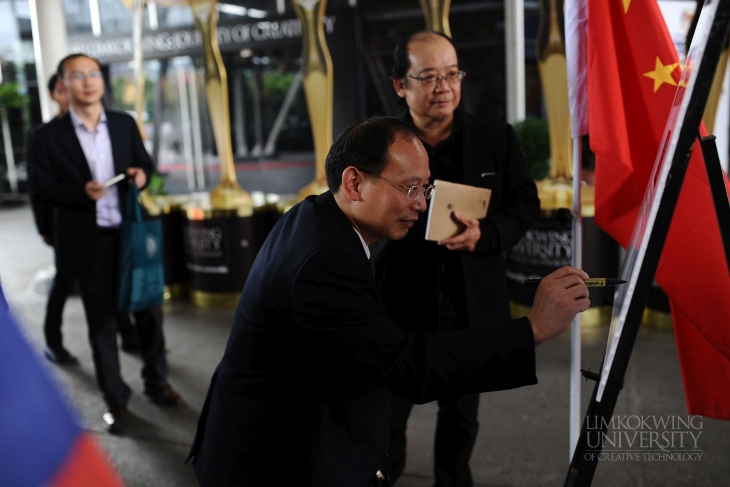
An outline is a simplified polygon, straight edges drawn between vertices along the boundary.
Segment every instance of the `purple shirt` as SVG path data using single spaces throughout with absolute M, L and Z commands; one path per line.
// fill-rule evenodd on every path
M 115 176 L 114 164 L 106 114 L 102 107 L 100 120 L 95 131 L 88 128 L 73 108 L 69 107 L 70 116 L 78 139 L 85 155 L 93 180 L 103 183 L 111 179 Z M 96 202 L 96 218 L 97 226 L 104 227 L 116 227 L 121 224 L 122 218 L 119 206 L 118 190 L 116 186 L 107 187 L 103 197 Z

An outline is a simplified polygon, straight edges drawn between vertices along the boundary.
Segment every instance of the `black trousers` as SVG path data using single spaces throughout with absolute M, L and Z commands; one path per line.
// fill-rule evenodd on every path
M 68 266 L 59 265 L 57 258 L 56 261 L 56 271 L 47 301 L 46 312 L 44 324 L 44 333 L 47 347 L 52 350 L 63 347 L 63 337 L 61 328 L 62 324 L 63 312 L 68 297 L 73 293 L 77 278 L 77 273 Z M 124 340 L 134 340 L 136 332 L 128 313 L 119 313 L 117 317 L 117 323 L 118 331 Z
M 450 394 L 438 400 L 438 410 L 434 449 L 434 473 L 437 487 L 471 487 L 473 483 L 469 463 L 479 426 L 477 418 L 479 402 L 479 394 Z M 384 471 L 391 484 L 394 484 L 402 473 L 405 466 L 406 454 L 406 435 L 407 423 L 413 404 L 394 394 L 391 394 L 391 418 L 390 445 L 384 465 Z
M 56 259 L 56 273 L 49 294 L 46 309 L 46 313 L 44 325 L 44 331 L 47 347 L 52 350 L 57 349 L 63 346 L 63 338 L 61 328 L 63 312 L 67 298 L 72 294 L 76 279 L 75 273 L 70 269 L 58 264 L 58 259 Z
M 130 389 L 121 377 L 116 337 L 117 328 L 116 293 L 119 235 L 118 230 L 99 230 L 94 251 L 88 266 L 78 272 L 82 300 L 88 324 L 88 333 L 95 369 L 97 382 L 109 407 L 125 405 L 131 393 Z M 135 313 L 144 365 L 142 371 L 146 394 L 156 394 L 167 384 L 167 363 L 164 351 L 165 347 L 162 327 L 163 315 L 160 305 Z

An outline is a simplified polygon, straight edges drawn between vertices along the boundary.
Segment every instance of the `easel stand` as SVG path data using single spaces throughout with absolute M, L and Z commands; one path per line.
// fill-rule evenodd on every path
M 601 375 L 584 371 L 583 376 L 597 382 L 585 416 L 580 437 L 574 453 L 564 485 L 568 487 L 577 487 L 589 486 L 592 482 L 602 448 L 604 435 L 608 430 L 623 382 L 662 251 L 687 170 L 692 148 L 707 100 L 709 90 L 724 42 L 730 20 L 730 0 L 719 0 L 709 33 L 694 87 L 685 93 L 690 99 L 683 119 L 677 121 L 679 135 L 672 159 L 664 160 L 664 164 L 671 164 L 663 192 L 654 196 L 660 199 L 654 223 L 649 236 L 643 259 L 634 271 L 637 276 L 633 294 L 629 299 L 627 312 L 600 402 L 597 400 Z M 730 205 L 720 164 L 714 136 L 699 138 L 723 242 L 729 273 L 730 269 Z

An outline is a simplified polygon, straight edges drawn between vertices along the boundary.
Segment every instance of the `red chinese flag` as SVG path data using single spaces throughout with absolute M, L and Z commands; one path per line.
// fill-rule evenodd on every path
M 682 70 L 676 50 L 655 0 L 590 0 L 589 4 L 588 37 L 588 106 L 590 143 L 596 157 L 596 223 L 624 247 L 628 246 L 667 121 Z M 673 318 L 689 413 L 730 420 L 730 279 L 700 147 L 696 143 L 656 275 L 656 281 L 670 298 Z

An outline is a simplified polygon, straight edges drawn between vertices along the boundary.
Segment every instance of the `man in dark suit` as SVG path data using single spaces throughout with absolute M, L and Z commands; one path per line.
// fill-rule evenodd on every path
M 43 240 L 48 245 L 52 245 L 52 212 L 50 207 L 40 201 L 36 198 L 31 198 L 32 209 L 37 229 Z M 63 84 L 58 82 L 58 76 L 54 73 L 49 80 L 47 86 L 51 99 L 58 104 L 58 113 L 56 118 L 63 116 L 68 109 L 69 105 L 68 97 Z M 29 150 L 32 145 L 32 137 L 37 130 L 45 124 L 42 124 L 31 129 L 28 133 L 26 141 L 26 165 L 32 164 Z
M 540 204 L 535 185 L 529 175 L 512 127 L 502 122 L 487 122 L 460 109 L 461 85 L 466 73 L 461 71 L 456 50 L 448 37 L 432 31 L 420 31 L 403 40 L 394 52 L 393 85 L 398 96 L 407 104 L 408 112 L 405 118 L 414 125 L 429 154 L 431 182 L 436 179 L 492 189 L 487 217 L 480 221 L 454 215 L 463 225 L 463 233 L 439 242 L 425 241 L 426 221 L 419 220 L 407 237 L 389 245 L 378 267 L 383 269 L 382 292 L 388 314 L 398 326 L 413 332 L 434 332 L 504 324 L 511 318 L 503 252 L 516 243 L 538 217 Z M 434 451 L 435 485 L 439 487 L 471 487 L 472 481 L 469 462 L 478 431 L 479 394 L 458 392 L 439 399 Z M 404 469 L 406 455 L 406 424 L 414 403 L 395 395 L 391 402 L 391 443 L 383 469 L 392 484 Z M 413 276 L 404 274 L 412 268 Z
M 73 291 L 76 282 L 73 273 L 59 273 L 57 264 L 56 270 L 48 297 L 44 327 L 44 332 L 46 343 L 45 356 L 51 361 L 59 365 L 72 365 L 78 363 L 78 359 L 63 346 L 63 337 L 61 329 L 63 310 L 67 299 Z M 30 186 L 32 211 L 39 235 L 47 245 L 53 246 L 53 207 L 41 201 L 36 195 L 32 177 L 29 181 Z M 127 313 L 121 313 L 117 316 L 119 332 L 122 338 L 122 349 L 129 351 L 137 351 L 139 347 L 137 333 Z M 48 89 L 51 99 L 58 104 L 59 112 L 55 118 L 60 118 L 68 111 L 69 101 L 64 84 L 54 72 L 48 82 Z M 31 129 L 28 133 L 26 141 L 26 164 L 32 176 L 31 168 L 33 164 L 32 153 L 30 149 L 33 145 L 33 136 L 44 123 Z
M 31 151 L 33 162 L 31 168 L 35 197 L 54 207 L 54 247 L 58 272 L 78 278 L 87 321 L 97 381 L 109 410 L 103 416 L 105 426 L 111 433 L 122 433 L 127 415 L 126 405 L 131 391 L 121 377 L 116 339 L 115 289 L 117 278 L 119 227 L 123 218 L 129 181 L 125 180 L 116 185 L 107 187 L 104 182 L 123 172 L 138 188 L 144 187 L 153 166 L 143 144 L 134 120 L 126 114 L 104 110 L 101 101 L 104 91 L 104 82 L 98 61 L 83 54 L 73 54 L 61 60 L 57 74 L 62 79 L 70 99 L 70 112 L 38 129 L 34 136 Z M 142 371 L 146 393 L 154 403 L 165 406 L 178 405 L 181 397 L 168 385 L 161 308 L 157 306 L 134 314 L 139 330 L 144 366 Z
M 431 192 L 427 155 L 411 125 L 394 118 L 376 118 L 357 124 L 340 135 L 327 156 L 326 173 L 330 191 L 316 197 L 312 195 L 286 213 L 272 231 L 257 256 L 241 296 L 226 351 L 212 379 L 191 452 L 197 476 L 203 486 L 367 486 L 374 478 L 388 446 L 390 390 L 414 402 L 433 401 L 456 389 L 471 392 L 507 389 L 536 383 L 534 345 L 565 331 L 573 317 L 589 305 L 584 271 L 565 267 L 542 281 L 531 315 L 500 328 L 484 327 L 457 332 L 415 335 L 402 331 L 386 316 L 367 248 L 380 238 L 403 239 L 417 220 Z
M 69 352 L 63 345 L 63 338 L 61 330 L 62 314 L 64 305 L 67 298 L 71 294 L 74 282 L 56 271 L 49 295 L 44 326 L 44 332 L 46 343 L 45 355 L 51 361 L 60 365 L 69 365 L 78 363 L 78 359 Z M 34 184 L 32 168 L 33 164 L 31 149 L 34 135 L 45 123 L 33 128 L 28 132 L 26 140 L 26 163 L 30 177 L 29 181 L 31 196 L 31 207 L 38 232 L 45 243 L 49 246 L 53 246 L 53 208 L 39 199 L 34 190 Z M 69 100 L 63 84 L 58 82 L 58 76 L 54 73 L 48 82 L 48 89 L 51 99 L 58 104 L 59 111 L 56 118 L 63 116 L 67 112 L 69 105 Z

